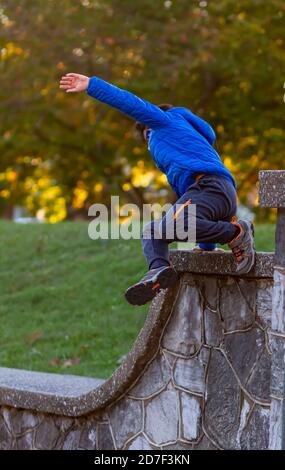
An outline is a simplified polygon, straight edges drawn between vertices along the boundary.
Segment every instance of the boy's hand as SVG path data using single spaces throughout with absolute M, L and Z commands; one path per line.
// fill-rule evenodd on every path
M 68 93 L 72 93 L 84 91 L 88 88 L 89 82 L 89 77 L 82 75 L 74 73 L 69 73 L 67 74 L 61 78 L 60 83 L 60 88 L 64 90 Z

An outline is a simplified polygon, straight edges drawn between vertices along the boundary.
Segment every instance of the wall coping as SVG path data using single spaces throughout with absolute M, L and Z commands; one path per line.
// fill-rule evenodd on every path
M 229 252 L 212 252 L 214 253 L 206 252 L 195 252 L 187 250 L 173 250 L 171 253 L 171 259 L 175 267 L 178 272 L 187 272 L 199 274 L 231 275 L 235 275 L 235 263 L 234 256 Z M 244 278 L 273 278 L 275 252 L 257 252 L 255 267 L 247 274 L 242 276 Z
M 178 288 L 162 291 L 152 302 L 146 321 L 125 360 L 119 368 L 106 380 L 77 376 L 45 373 L 5 368 L 0 368 L 0 405 L 33 410 L 67 416 L 82 416 L 106 407 L 120 398 L 135 382 L 141 375 L 158 348 L 160 337 L 175 304 Z M 179 273 L 186 272 L 198 274 L 233 275 L 233 256 L 229 253 L 196 253 L 188 251 L 173 250 L 170 257 Z M 244 276 L 248 278 L 273 278 L 274 253 L 258 253 L 256 265 L 252 273 Z

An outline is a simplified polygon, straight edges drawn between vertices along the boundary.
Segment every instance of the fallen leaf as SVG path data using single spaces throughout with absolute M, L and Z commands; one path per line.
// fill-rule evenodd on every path
M 41 339 L 44 335 L 42 332 L 33 332 L 25 337 L 25 340 L 27 343 L 32 345 L 33 344 L 37 341 Z
M 66 368 L 67 367 L 71 367 L 71 366 L 79 364 L 81 360 L 79 357 L 74 357 L 76 358 L 71 358 L 67 359 L 64 361 L 63 362 L 62 366 Z
M 49 361 L 49 363 L 50 365 L 55 366 L 60 366 L 61 364 L 61 359 L 57 357 L 53 358 Z

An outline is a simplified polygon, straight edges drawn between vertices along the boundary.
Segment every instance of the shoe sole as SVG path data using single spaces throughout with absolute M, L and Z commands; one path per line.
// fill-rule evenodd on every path
M 130 287 L 125 293 L 125 297 L 128 302 L 133 305 L 143 305 L 150 301 L 159 293 L 161 289 L 166 289 L 171 285 L 177 280 L 178 276 L 175 270 L 171 266 L 154 277 L 150 279 L 146 282 L 140 282 Z

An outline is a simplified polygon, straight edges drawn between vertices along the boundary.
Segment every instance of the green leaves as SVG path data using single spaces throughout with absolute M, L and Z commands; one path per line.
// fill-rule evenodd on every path
M 153 170 L 154 166 L 146 150 L 142 146 L 142 155 L 133 150 L 139 145 L 134 136 L 132 121 L 114 110 L 94 101 L 85 94 L 69 96 L 59 89 L 59 78 L 66 72 L 76 72 L 88 75 L 97 75 L 154 103 L 172 102 L 176 105 L 188 107 L 210 121 L 214 127 L 223 126 L 224 132 L 218 134 L 218 144 L 223 158 L 230 158 L 244 201 L 255 186 L 259 168 L 283 168 L 285 159 L 284 140 L 284 67 L 285 61 L 284 4 L 283 0 L 251 0 L 208 2 L 190 2 L 186 0 L 169 3 L 163 1 L 141 0 L 135 3 L 130 0 L 92 0 L 75 2 L 71 0 L 40 2 L 33 0 L 18 0 L 16 9 L 9 0 L 2 0 L 0 39 L 1 103 L 0 136 L 0 174 L 5 174 L 8 166 L 19 173 L 19 184 L 2 204 L 26 203 L 25 178 L 30 177 L 36 180 L 43 177 L 51 179 L 69 204 L 74 198 L 74 189 L 83 184 L 88 193 L 83 210 L 97 197 L 107 200 L 111 192 L 121 193 L 128 198 L 131 192 L 121 191 L 124 184 L 129 182 L 124 173 L 125 164 L 118 163 L 126 160 L 134 168 L 139 160 L 144 160 L 147 168 Z M 105 190 L 98 196 L 92 191 L 96 183 L 102 184 Z M 252 136 L 256 140 L 250 145 L 244 145 L 244 141 Z M 28 163 L 39 159 L 39 165 Z

